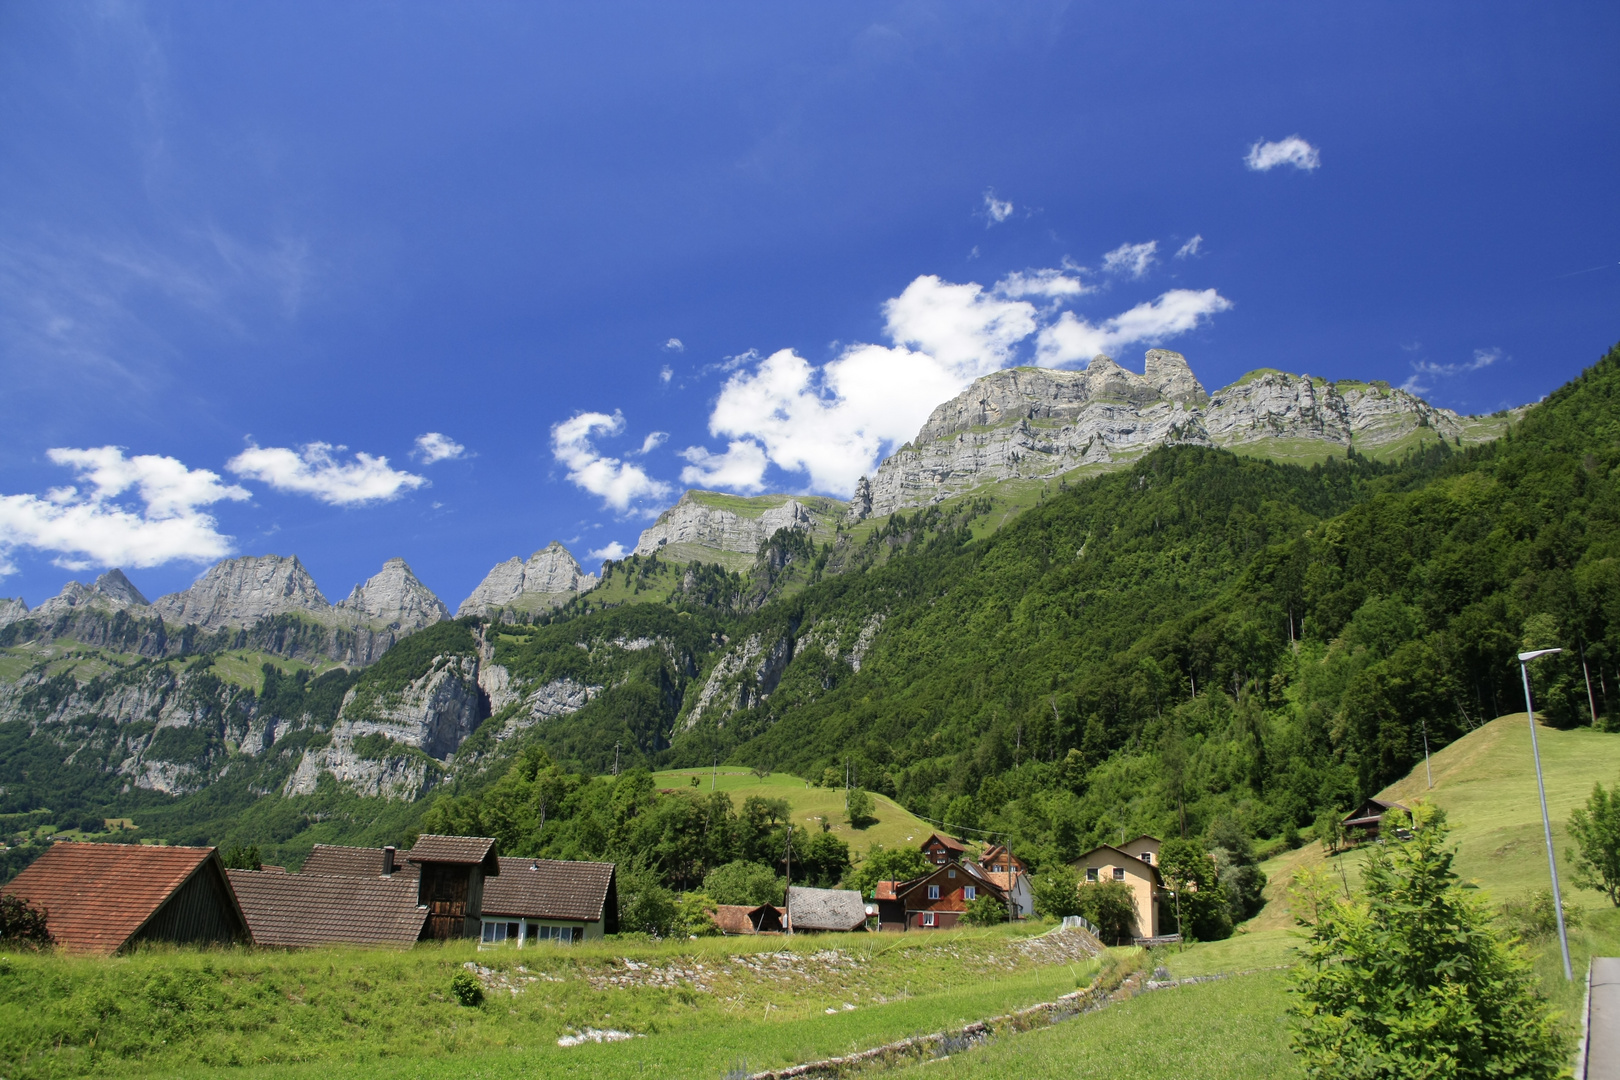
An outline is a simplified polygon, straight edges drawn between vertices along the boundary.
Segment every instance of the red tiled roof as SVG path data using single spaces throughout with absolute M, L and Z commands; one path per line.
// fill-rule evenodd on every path
M 482 903 L 482 914 L 522 918 L 542 918 L 593 921 L 602 919 L 609 886 L 613 879 L 616 864 L 502 857 L 499 861 L 500 873 L 485 880 Z
M 427 834 L 419 837 L 413 848 L 403 854 L 404 858 L 419 864 L 428 862 L 473 865 L 483 863 L 487 872 L 491 874 L 500 873 L 494 856 L 495 840 L 491 838 L 446 836 Z
M 875 899 L 881 901 L 898 899 L 897 891 L 898 881 L 878 881 L 876 888 Z
M 302 866 L 301 872 L 373 878 L 382 876 L 384 851 L 379 848 L 356 847 L 316 844 Z M 413 878 L 419 875 L 419 867 L 406 861 L 406 853 L 396 853 L 394 874 L 406 874 Z
M 300 947 L 339 943 L 409 945 L 418 940 L 429 912 L 425 906 L 417 906 L 418 880 L 413 876 L 397 875 L 390 878 L 301 873 L 297 874 L 228 870 L 228 878 L 242 908 L 254 943 L 261 946 Z
M 214 855 L 216 848 L 57 842 L 1 890 L 6 894 L 16 895 L 47 912 L 47 927 L 57 942 L 72 950 L 111 955 L 120 949 L 155 914 L 161 905 Z

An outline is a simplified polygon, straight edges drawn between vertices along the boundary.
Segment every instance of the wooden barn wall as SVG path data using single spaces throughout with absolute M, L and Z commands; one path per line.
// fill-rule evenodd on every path
M 205 865 L 165 902 L 154 916 L 132 940 L 195 943 L 223 943 L 247 939 L 247 933 L 233 905 L 227 886 L 215 866 Z

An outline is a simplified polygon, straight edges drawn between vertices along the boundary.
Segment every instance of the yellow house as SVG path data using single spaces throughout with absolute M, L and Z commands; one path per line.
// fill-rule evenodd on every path
M 1158 866 L 1160 841 L 1154 837 L 1143 835 L 1121 846 L 1104 845 L 1085 853 L 1071 865 L 1077 870 L 1083 884 L 1104 881 L 1120 881 L 1129 886 L 1132 891 L 1136 912 L 1133 936 L 1141 938 L 1160 937 L 1159 897 L 1163 890 L 1163 883 Z

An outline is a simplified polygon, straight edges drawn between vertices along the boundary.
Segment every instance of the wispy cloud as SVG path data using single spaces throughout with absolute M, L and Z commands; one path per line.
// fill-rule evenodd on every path
M 640 448 L 630 453 L 638 456 L 645 455 L 667 442 L 669 433 L 661 431 L 652 431 L 645 437 Z
M 620 560 L 629 554 L 629 550 L 621 542 L 613 541 L 601 548 L 588 551 L 588 558 L 595 560 Z
M 1277 141 L 1256 141 L 1250 148 L 1244 160 L 1247 167 L 1254 171 L 1269 171 L 1280 166 L 1289 166 L 1305 171 L 1311 171 L 1320 167 L 1320 155 L 1318 149 L 1296 134 Z
M 668 365 L 663 365 L 659 371 L 659 378 L 662 383 L 666 384 L 670 383 L 674 375 L 673 369 Z
M 241 501 L 252 497 L 245 488 L 223 482 L 219 475 L 206 469 L 190 469 L 175 458 L 147 454 L 126 458 L 121 447 L 107 446 L 87 449 L 57 448 L 47 451 L 51 462 L 73 469 L 80 483 L 50 490 L 43 498 L 33 495 L 0 496 L 0 576 L 16 571 L 10 554 L 23 547 L 57 554 L 56 564 L 75 570 L 96 566 L 149 567 L 172 561 L 210 561 L 232 553 L 232 538 L 219 532 L 215 518 L 200 509 L 222 501 Z
M 1415 394 L 1426 394 L 1434 389 L 1434 379 L 1451 378 L 1485 369 L 1507 358 L 1500 348 L 1475 348 L 1472 360 L 1448 363 L 1438 363 L 1425 358 L 1410 362 L 1413 373 L 1400 388 Z
M 1179 289 L 1170 291 L 1095 325 L 1070 311 L 1063 311 L 1056 322 L 1042 330 L 1037 341 L 1037 357 L 1044 366 L 1057 366 L 1089 359 L 1100 353 L 1112 353 L 1125 345 L 1141 342 L 1158 342 L 1190 331 L 1215 314 L 1228 310 L 1234 305 L 1214 289 L 1198 290 Z
M 624 432 L 625 420 L 621 413 L 616 411 L 610 415 L 599 412 L 581 412 L 552 426 L 552 448 L 555 459 L 568 470 L 568 479 L 577 486 L 603 499 L 605 505 L 621 513 L 629 512 L 633 504 L 643 499 L 667 497 L 672 492 L 669 484 L 652 478 L 641 467 L 601 453 L 595 446 L 596 436 L 618 436 Z
M 1204 238 L 1198 233 L 1177 249 L 1173 257 L 1177 259 L 1185 259 L 1196 256 L 1200 253 Z
M 983 194 L 983 213 L 987 221 L 987 227 L 1004 222 L 1014 213 L 1015 207 L 1012 202 L 996 198 L 993 189 L 987 189 Z
M 679 338 L 671 337 L 662 345 L 665 351 L 680 353 L 685 351 L 685 346 Z
M 357 451 L 352 461 L 344 462 L 337 457 L 348 447 L 322 442 L 311 442 L 297 449 L 251 446 L 228 461 L 225 467 L 238 476 L 258 480 L 281 492 L 308 495 L 330 505 L 349 506 L 393 500 L 405 492 L 429 484 L 425 477 L 392 468 L 385 457 Z
M 1134 244 L 1126 243 L 1104 255 L 1103 272 L 1126 276 L 1136 279 L 1143 278 L 1156 259 L 1157 240 Z
M 461 459 L 467 456 L 466 447 L 440 432 L 430 432 L 416 437 L 413 455 L 424 464 L 432 464 L 440 461 Z

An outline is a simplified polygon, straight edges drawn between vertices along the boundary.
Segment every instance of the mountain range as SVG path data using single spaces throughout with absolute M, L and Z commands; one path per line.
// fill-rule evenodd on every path
M 746 497 L 691 490 L 646 529 L 633 554 L 589 576 L 559 542 L 495 566 L 455 614 L 397 558 L 331 605 L 295 556 L 251 556 L 221 561 L 186 590 L 150 601 L 117 569 L 38 605 L 0 600 L 0 814 L 79 806 L 126 810 L 159 836 L 253 835 L 269 845 L 394 836 L 432 792 L 475 792 L 536 739 L 559 760 L 589 771 L 629 762 L 763 761 L 814 776 L 838 753 L 874 787 L 934 816 L 994 813 L 998 777 L 1034 765 L 1088 775 L 1131 752 L 1173 704 L 1207 700 L 1209 716 L 1184 722 L 1186 740 L 1226 740 L 1232 723 L 1263 732 L 1231 737 L 1282 748 L 1244 709 L 1284 709 L 1280 646 L 1355 631 L 1362 607 L 1398 588 L 1353 581 L 1320 539 L 1380 500 L 1431 487 L 1529 421 L 1535 409 L 1464 418 L 1390 386 L 1259 371 L 1208 395 L 1179 354 L 1153 349 L 1140 376 L 1100 356 L 1083 372 L 1012 369 L 987 376 L 936 409 L 915 438 L 885 459 L 847 501 L 801 494 Z M 1290 810 L 1254 778 L 1255 797 L 1278 822 L 1358 789 L 1404 759 L 1373 737 L 1322 750 Z M 1497 677 L 1474 658 L 1430 735 L 1494 707 Z M 1254 560 L 1295 559 L 1287 585 Z M 1184 623 L 1185 642 L 1150 645 Z M 1244 611 L 1259 621 L 1247 631 L 1228 624 Z M 1064 780 L 1072 794 L 1108 785 Z

